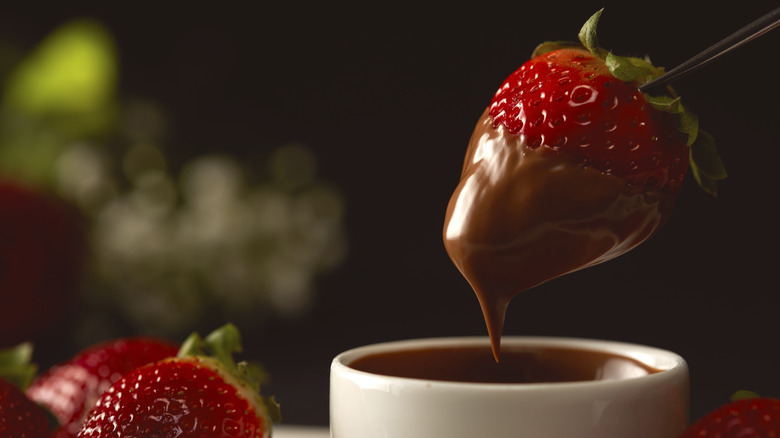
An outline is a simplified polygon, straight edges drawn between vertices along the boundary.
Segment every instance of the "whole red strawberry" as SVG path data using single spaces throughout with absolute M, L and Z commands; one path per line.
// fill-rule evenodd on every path
M 55 365 L 44 374 L 36 378 L 26 391 L 28 397 L 51 411 L 60 423 L 55 438 L 75 437 L 80 429 L 87 414 L 103 392 L 124 375 L 141 366 L 166 358 L 176 356 L 179 347 L 164 340 L 146 337 L 135 337 L 111 340 L 90 347 L 80 352 L 65 362 Z
M 749 395 L 745 398 L 736 397 L 733 401 L 700 418 L 681 434 L 678 438 L 767 438 L 780 437 L 780 399 L 753 396 Z
M 671 210 L 689 166 L 701 187 L 714 194 L 717 180 L 726 176 L 708 134 L 699 131 L 697 118 L 684 107 L 673 91 L 654 97 L 641 92 L 638 88 L 664 72 L 643 59 L 619 57 L 599 48 L 595 30 L 601 10 L 582 27 L 579 43 L 546 43 L 539 46 L 531 58 L 503 82 L 477 124 L 467 150 L 460 181 L 447 207 L 443 237 L 449 256 L 477 292 L 496 353 L 505 311 L 513 295 L 559 276 L 612 259 L 639 245 L 659 230 L 671 215 Z
M 51 434 L 48 418 L 44 410 L 25 396 L 23 390 L 32 379 L 37 369 L 30 361 L 32 354 L 32 346 L 28 342 L 9 349 L 0 350 L 0 437 L 7 438 L 49 438 Z
M 74 214 L 64 203 L 38 189 L 19 182 L 0 179 L 0 347 L 9 347 L 25 341 L 30 341 L 52 329 L 73 307 L 79 283 L 85 242 L 83 231 Z
M 78 435 L 81 438 L 98 438 L 136 436 L 175 436 L 180 438 L 221 437 L 241 437 L 264 438 L 270 437 L 273 418 L 278 413 L 272 400 L 259 395 L 259 379 L 253 367 L 245 363 L 235 364 L 231 354 L 240 350 L 240 335 L 233 325 L 225 325 L 203 340 L 195 334 L 184 343 L 179 357 L 167 359 L 136 369 L 119 380 L 104 393 L 90 413 Z

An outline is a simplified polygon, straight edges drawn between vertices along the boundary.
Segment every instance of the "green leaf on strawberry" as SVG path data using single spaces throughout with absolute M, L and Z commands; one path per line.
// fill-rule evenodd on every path
M 259 391 L 259 386 L 267 381 L 268 375 L 262 366 L 256 363 L 251 363 L 244 361 L 236 363 L 233 357 L 234 354 L 242 352 L 242 345 L 240 332 L 235 325 L 229 323 L 215 330 L 204 339 L 197 333 L 193 333 L 183 342 L 177 357 L 208 356 L 216 360 L 226 369 L 237 377 L 241 377 L 251 383 L 254 389 Z
M 709 134 L 700 130 L 696 142 L 690 147 L 690 169 L 699 186 L 712 195 L 717 195 L 717 183 L 726 178 L 727 174 L 726 170 L 717 152 L 713 137 Z
M 240 333 L 236 327 L 232 324 L 227 324 L 210 333 L 204 340 L 198 333 L 193 333 L 183 342 L 179 352 L 178 357 L 198 356 L 211 356 L 220 362 L 224 366 L 235 372 L 237 368 L 233 358 L 233 353 L 240 353 L 242 350 Z
M 21 390 L 26 389 L 35 377 L 38 368 L 35 364 L 31 362 L 33 350 L 32 344 L 27 342 L 8 349 L 0 350 L 0 378 L 9 382 Z
M 603 7 L 589 18 L 582 27 L 578 35 L 578 37 L 583 46 L 596 56 L 604 59 L 608 53 L 600 47 L 598 36 L 596 31 L 600 17 L 603 12 Z
M 713 137 L 700 130 L 698 117 L 684 106 L 673 88 L 667 87 L 668 95 L 652 95 L 642 93 L 647 102 L 655 109 L 675 115 L 675 126 L 686 138 L 686 145 L 690 147 L 689 158 L 692 173 L 698 185 L 706 192 L 716 196 L 719 182 L 727 177 L 727 173 L 717 151 Z M 598 23 L 603 11 L 603 7 L 590 17 L 582 27 L 578 35 L 580 44 L 595 56 L 603 59 L 609 71 L 616 79 L 639 87 L 662 75 L 665 71 L 663 67 L 657 67 L 642 58 L 618 56 L 600 47 L 597 32 Z M 537 46 L 533 53 L 533 57 L 563 48 L 576 47 L 578 43 L 566 42 L 546 42 Z
M 549 41 L 538 44 L 532 53 L 531 58 L 534 58 L 541 55 L 558 50 L 563 48 L 582 47 L 579 43 L 567 41 Z
M 698 136 L 699 128 L 698 117 L 693 113 L 687 110 L 682 104 L 680 96 L 674 97 L 663 95 L 657 96 L 644 95 L 646 100 L 654 109 L 676 115 L 674 120 L 677 130 L 687 136 L 686 146 L 692 146 Z
M 648 103 L 654 108 L 660 111 L 663 111 L 672 114 L 676 114 L 681 112 L 682 110 L 681 98 L 662 95 L 660 96 L 652 96 L 646 95 L 645 97 Z
M 591 16 L 582 27 L 578 36 L 581 45 L 594 55 L 604 60 L 610 72 L 618 79 L 624 82 L 633 83 L 638 86 L 642 85 L 659 76 L 665 72 L 663 68 L 654 66 L 648 61 L 640 58 L 619 56 L 612 53 L 600 47 L 597 35 L 597 30 L 598 22 L 603 11 L 603 8 Z
M 182 344 L 177 357 L 181 358 L 196 357 L 213 359 L 226 371 L 241 382 L 247 385 L 256 393 L 260 393 L 261 384 L 267 382 L 268 375 L 265 369 L 258 363 L 245 361 L 235 362 L 234 354 L 242 352 L 243 348 L 239 329 L 234 324 L 228 323 L 215 330 L 203 338 L 196 332 L 191 334 Z M 279 422 L 281 417 L 278 403 L 272 397 L 262 397 L 270 415 L 274 422 Z
M 640 85 L 648 82 L 656 77 L 660 76 L 663 72 L 663 68 L 657 68 L 647 61 L 639 58 L 618 56 L 610 52 L 605 56 L 605 62 L 609 70 L 615 77 L 624 82 L 634 83 Z
M 731 401 L 734 401 L 746 399 L 757 398 L 761 396 L 757 393 L 752 391 L 746 390 L 740 390 L 736 392 L 730 397 Z

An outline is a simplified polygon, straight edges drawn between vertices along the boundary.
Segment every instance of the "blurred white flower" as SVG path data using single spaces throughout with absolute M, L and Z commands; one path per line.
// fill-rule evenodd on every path
M 178 177 L 170 175 L 163 152 L 145 142 L 129 148 L 120 161 L 127 183 L 125 190 L 112 189 L 108 195 L 86 197 L 82 204 L 89 206 L 95 272 L 102 287 L 98 290 L 123 316 L 147 332 L 169 335 L 190 331 L 193 325 L 218 313 L 222 318 L 247 326 L 261 324 L 268 315 L 292 319 L 306 313 L 314 304 L 316 276 L 338 265 L 345 255 L 347 246 L 344 225 L 344 204 L 340 193 L 331 186 L 316 180 L 316 160 L 309 149 L 301 145 L 281 146 L 270 156 L 268 179 L 249 184 L 247 176 L 250 171 L 229 155 L 200 156 L 185 163 Z M 87 148 L 72 148 L 61 160 L 61 189 L 76 198 L 114 184 L 105 183 L 122 178 L 110 174 L 111 167 L 94 151 Z
M 93 145 L 80 142 L 69 145 L 64 149 L 55 165 L 55 183 L 61 195 L 75 204 L 90 215 L 94 214 L 101 205 L 116 195 L 118 188 L 110 169 L 110 158 L 103 149 Z

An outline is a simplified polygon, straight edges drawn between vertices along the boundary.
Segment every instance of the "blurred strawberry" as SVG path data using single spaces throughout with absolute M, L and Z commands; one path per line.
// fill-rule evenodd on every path
M 49 195 L 20 183 L 0 179 L 0 347 L 8 347 L 40 336 L 60 321 L 72 306 L 78 285 L 85 245 L 84 234 L 76 217 L 64 203 Z
M 79 430 L 88 412 L 103 392 L 121 377 L 139 367 L 159 360 L 177 355 L 179 347 L 160 339 L 144 337 L 135 337 L 110 340 L 90 347 L 80 352 L 68 360 L 55 366 L 34 380 L 26 392 L 28 397 L 50 411 L 56 418 L 60 425 L 55 434 L 55 438 L 75 437 Z
M 12 348 L 0 350 L 0 437 L 27 438 L 47 438 L 51 436 L 49 420 L 46 411 L 25 396 L 23 391 L 31 381 L 38 368 L 30 362 L 32 354 L 32 344 L 25 343 Z
M 681 434 L 677 438 L 698 438 L 702 437 L 717 438 L 765 438 L 780 437 L 780 399 L 759 396 L 753 393 L 745 391 L 740 391 L 732 397 L 732 401 L 720 407 L 700 418 Z
M 5 437 L 46 438 L 50 436 L 47 419 L 44 411 L 34 403 L 25 397 L 24 393 L 18 388 L 4 379 L 0 378 L 0 436 Z

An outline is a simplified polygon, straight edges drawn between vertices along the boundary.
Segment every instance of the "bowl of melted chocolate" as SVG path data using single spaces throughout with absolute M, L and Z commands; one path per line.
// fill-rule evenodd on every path
M 592 381 L 619 379 L 649 375 L 662 371 L 633 358 L 605 351 L 566 347 L 540 346 L 509 346 L 502 349 L 497 362 L 489 345 L 451 345 L 382 352 L 363 356 L 348 364 L 352 369 L 369 373 L 408 378 L 443 381 L 482 383 L 546 383 Z
M 358 347 L 337 355 L 332 362 L 330 372 L 330 409 L 331 437 L 338 438 L 471 438 L 478 436 L 497 438 L 675 438 L 686 426 L 688 415 L 689 368 L 683 358 L 672 352 L 654 347 L 603 340 L 544 337 L 503 337 L 497 356 L 489 337 L 437 338 L 394 341 Z

